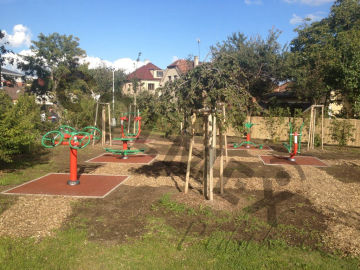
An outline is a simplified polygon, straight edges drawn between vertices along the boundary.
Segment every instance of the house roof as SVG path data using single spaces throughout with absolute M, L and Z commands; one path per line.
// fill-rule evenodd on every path
M 6 75 L 15 76 L 23 76 L 25 75 L 19 72 L 10 70 L 6 68 L 2 67 L 1 69 L 1 73 Z
M 159 80 L 162 78 L 154 78 L 153 73 L 152 75 L 151 70 L 161 70 L 160 68 L 155 65 L 151 63 L 147 63 L 149 64 L 144 65 L 128 75 L 127 78 L 129 80 L 134 78 L 142 80 Z
M 274 88 L 272 92 L 283 92 L 288 90 L 290 89 L 286 89 L 291 86 L 291 83 L 289 82 L 285 82 L 287 83 L 284 83 L 275 88 Z
M 24 89 L 20 87 L 16 86 L 11 87 L 9 86 L 3 86 L 2 90 L 6 92 L 10 97 L 12 100 L 16 100 L 18 99 L 20 95 L 24 94 Z
M 194 64 L 193 61 L 191 61 L 183 59 L 180 59 L 173 62 L 173 63 L 166 67 L 169 68 L 178 68 L 178 69 L 182 75 L 183 74 L 194 68 Z

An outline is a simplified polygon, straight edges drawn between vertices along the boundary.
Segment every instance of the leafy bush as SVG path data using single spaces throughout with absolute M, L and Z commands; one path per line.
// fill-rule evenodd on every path
M 1 132 L 0 149 L 0 160 L 7 162 L 13 162 L 14 155 L 25 153 L 31 151 L 31 146 L 37 144 L 39 138 L 41 126 L 40 117 L 40 108 L 35 102 L 35 97 L 28 95 L 24 95 L 19 98 L 18 102 L 14 105 L 5 93 L 0 93 L 0 102 L 1 106 L 0 113 L 0 128 Z
M 290 109 L 288 108 L 285 109 L 281 107 L 277 107 L 271 108 L 270 106 L 267 116 L 265 117 L 266 129 L 266 130 L 269 134 L 272 140 L 275 141 L 279 138 L 275 136 L 278 135 L 279 128 L 284 122 L 284 117 L 290 116 Z
M 148 93 L 142 92 L 138 97 L 138 104 L 143 120 L 144 127 L 148 129 L 157 129 L 164 132 L 166 137 L 172 134 L 180 134 L 180 123 L 182 119 L 180 114 L 174 101 L 174 97 L 170 94 L 166 92 L 162 94 L 160 98 L 156 93 L 155 95 Z
M 331 138 L 332 140 L 337 142 L 339 146 L 345 146 L 347 145 L 349 141 L 354 141 L 354 137 L 353 139 L 355 129 L 353 125 L 351 124 L 349 120 L 339 120 L 333 119 L 331 122 L 330 128 L 330 132 Z
M 94 123 L 95 107 L 96 101 L 92 98 L 87 96 L 83 96 L 75 105 L 65 110 L 64 110 L 61 121 L 64 124 L 71 126 L 75 128 L 82 128 L 86 126 L 92 126 Z M 101 117 L 101 113 L 100 111 L 100 115 Z M 101 106 L 98 107 L 101 108 Z
M 315 134 L 314 141 L 314 146 L 316 147 L 320 147 L 321 145 L 321 138 L 319 134 Z

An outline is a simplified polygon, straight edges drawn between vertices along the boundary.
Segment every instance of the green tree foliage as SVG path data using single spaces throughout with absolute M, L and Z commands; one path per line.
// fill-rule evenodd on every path
M 2 136 L 0 142 L 0 161 L 12 162 L 14 157 L 18 154 L 24 153 L 30 150 L 32 145 L 36 144 L 39 137 L 39 130 L 41 125 L 40 120 L 40 111 L 39 107 L 35 102 L 34 96 L 25 95 L 20 97 L 14 106 L 7 94 L 0 92 L 0 128 Z
M 142 121 L 142 125 L 148 129 L 154 129 L 159 128 L 157 129 L 162 130 L 163 125 L 162 124 L 162 118 L 160 114 L 160 107 L 163 102 L 159 99 L 158 95 L 154 95 L 144 91 L 138 96 L 137 103 L 139 109 L 141 113 Z
M 82 128 L 86 126 L 91 126 L 94 124 L 95 108 L 96 101 L 92 98 L 88 96 L 83 95 L 76 103 L 73 104 L 77 106 L 73 106 L 69 109 L 65 109 L 63 113 L 61 122 L 64 124 L 74 127 L 78 129 Z
M 6 47 L 6 45 L 9 43 L 5 41 L 4 40 L 5 35 L 0 28 L 0 79 L 2 76 L 2 66 L 4 65 L 6 58 L 5 59 L 4 54 L 13 53 L 11 50 Z M 1 84 L 1 80 L 0 83 Z M 0 85 L 1 86 L 3 85 Z
M 299 97 L 303 99 L 308 99 L 315 104 L 324 103 L 329 100 L 331 90 L 327 85 L 326 80 L 329 79 L 327 74 L 330 64 L 333 60 L 332 54 L 334 54 L 333 47 L 330 40 L 331 35 L 328 30 L 328 20 L 321 20 L 323 21 L 313 23 L 311 27 L 305 23 L 305 24 L 296 29 L 298 37 L 293 40 L 290 45 L 291 53 L 286 56 L 292 69 L 289 69 L 289 79 L 294 82 L 293 87 L 298 94 Z
M 61 102 L 62 106 L 66 109 L 76 111 L 79 104 L 82 98 L 86 97 L 90 97 L 91 93 L 91 87 L 96 84 L 94 79 L 91 75 L 86 65 L 81 65 L 75 69 L 70 73 L 65 75 L 59 82 L 57 100 Z
M 281 32 L 272 29 L 265 41 L 261 37 L 247 38 L 243 33 L 235 33 L 230 36 L 224 41 L 211 48 L 214 60 L 221 63 L 223 69 L 237 71 L 241 71 L 243 79 L 247 80 L 244 85 L 249 93 L 256 98 L 260 98 L 265 94 L 269 92 L 282 80 L 284 67 L 283 60 L 283 51 L 277 40 Z
M 113 77 L 113 73 L 112 69 L 104 66 L 105 67 L 100 67 L 93 69 L 89 69 L 89 73 L 93 78 L 95 83 L 91 90 L 96 94 L 100 94 L 100 102 L 112 102 Z M 126 77 L 124 71 L 120 70 L 115 70 L 114 75 L 114 86 L 115 100 L 119 101 L 122 96 L 122 87 L 125 81 Z
M 311 24 L 305 24 L 297 29 L 298 37 L 293 40 L 290 45 L 291 53 L 287 55 L 289 63 L 293 68 L 289 73 L 289 78 L 295 83 L 294 86 L 300 96 L 308 99 L 315 103 L 322 103 L 326 105 L 329 103 L 332 90 L 341 97 L 341 101 L 344 106 L 344 112 L 348 118 L 356 116 L 355 106 L 360 93 L 360 73 L 358 72 L 360 67 L 360 3 L 356 0 L 339 0 L 334 3 L 331 9 L 330 15 L 319 22 L 315 22 Z
M 38 35 L 38 41 L 32 41 L 33 44 L 30 48 L 33 55 L 23 56 L 23 60 L 18 66 L 28 75 L 37 76 L 45 81 L 44 85 L 36 83 L 32 89 L 42 95 L 50 90 L 55 97 L 64 89 L 58 87 L 61 81 L 78 67 L 78 61 L 80 57 L 85 55 L 85 51 L 79 48 L 79 39 L 70 35 L 61 35 L 57 33 L 53 33 L 47 36 L 41 33 Z
M 353 125 L 348 121 L 350 120 L 338 120 L 334 119 L 331 121 L 330 132 L 331 138 L 332 140 L 337 142 L 339 146 L 346 146 L 349 142 L 350 141 L 354 141 L 354 135 L 355 129 Z
M 185 128 L 193 111 L 204 108 L 215 110 L 220 108 L 219 103 L 225 103 L 227 111 L 227 123 L 239 128 L 239 130 L 243 130 L 243 122 L 247 115 L 251 115 L 255 112 L 262 110 L 256 101 L 276 86 L 283 76 L 283 54 L 277 39 L 279 35 L 279 31 L 270 31 L 268 38 L 264 41 L 260 37 L 249 39 L 240 33 L 235 33 L 225 41 L 212 47 L 212 51 L 213 59 L 211 63 L 204 63 L 182 76 L 176 81 L 167 83 L 161 91 L 162 95 L 160 100 L 164 100 L 162 116 L 167 115 L 169 123 L 180 123 L 175 119 L 181 119 L 180 115 L 184 115 L 185 121 Z M 221 113 L 218 113 L 218 117 L 221 118 Z

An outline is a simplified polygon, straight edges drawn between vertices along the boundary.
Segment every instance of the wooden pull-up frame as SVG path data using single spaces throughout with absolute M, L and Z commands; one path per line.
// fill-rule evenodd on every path
M 97 120 L 99 109 L 99 105 L 102 105 L 102 110 L 101 115 L 102 115 L 101 119 L 102 133 L 102 146 L 106 145 L 106 108 L 108 112 L 108 127 L 109 143 L 111 147 L 112 145 L 112 140 L 111 121 L 111 116 L 110 103 L 97 103 L 96 106 L 95 118 L 94 125 L 95 127 L 97 124 Z M 94 146 L 94 142 L 93 140 L 93 144 Z
M 204 134 L 203 139 L 204 146 L 203 185 L 203 194 L 206 199 L 213 200 L 213 170 L 214 164 L 216 160 L 216 147 L 217 125 L 217 121 L 215 111 L 208 109 L 202 109 L 197 111 L 197 114 L 199 114 L 203 117 L 204 123 Z M 223 104 L 222 105 L 223 122 L 222 120 L 219 124 L 219 134 L 220 156 L 220 193 L 223 194 L 224 192 L 224 182 L 223 173 L 224 153 L 226 153 L 226 163 L 227 161 L 227 151 L 224 151 L 224 141 L 226 150 L 227 143 L 226 132 L 223 135 L 223 128 L 225 125 L 225 108 Z M 196 113 L 194 112 L 191 117 L 191 133 L 189 150 L 185 183 L 184 193 L 186 194 L 188 191 L 189 182 L 191 167 L 192 154 L 194 142 L 195 131 Z

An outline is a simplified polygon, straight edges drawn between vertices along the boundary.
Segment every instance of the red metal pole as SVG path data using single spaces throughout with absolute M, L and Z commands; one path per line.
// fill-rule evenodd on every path
M 70 148 L 70 180 L 68 180 L 67 184 L 70 185 L 76 185 L 80 184 L 80 182 L 77 178 L 77 149 Z
M 128 150 L 128 141 L 123 141 L 123 150 Z
M 290 153 L 290 161 L 295 161 L 295 157 L 297 153 L 298 147 L 298 135 L 296 131 L 293 135 L 294 137 L 294 146 L 293 151 L 294 152 Z
M 124 129 L 124 121 L 128 121 L 129 120 L 125 117 L 120 117 L 121 123 L 121 137 L 124 138 L 125 138 Z
M 129 150 L 128 149 L 128 141 L 124 140 L 126 141 L 123 141 L 123 150 Z M 128 157 L 126 151 L 124 151 L 124 153 L 122 159 L 128 159 Z
M 247 141 L 246 148 L 249 149 L 250 147 L 250 143 L 249 145 L 250 139 L 250 133 L 247 133 L 246 136 L 246 143 Z

